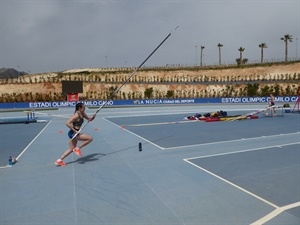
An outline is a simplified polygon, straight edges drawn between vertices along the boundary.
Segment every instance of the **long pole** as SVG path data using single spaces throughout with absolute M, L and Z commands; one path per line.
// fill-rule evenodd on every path
M 124 82 L 109 96 L 107 100 L 103 102 L 101 106 L 97 109 L 94 115 L 95 117 L 99 111 L 110 101 L 117 92 L 129 81 L 137 72 L 146 62 L 160 47 L 171 35 L 179 26 L 178 26 L 174 28 L 164 39 L 152 52 L 142 63 L 138 66 Z M 82 130 L 89 122 L 88 120 L 79 130 L 75 133 L 70 141 L 71 141 L 77 137 L 77 136 Z

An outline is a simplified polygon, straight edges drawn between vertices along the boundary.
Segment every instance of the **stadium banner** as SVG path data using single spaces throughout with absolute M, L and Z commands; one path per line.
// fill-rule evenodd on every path
M 238 103 L 267 103 L 270 99 L 270 97 L 229 97 L 225 98 L 194 98 L 172 99 L 152 99 L 130 100 L 109 100 L 108 102 L 101 100 L 93 100 L 79 101 L 84 103 L 88 107 L 99 107 L 104 103 L 106 107 L 121 106 L 128 106 L 165 105 L 181 105 L 196 104 L 219 103 L 229 104 Z M 58 101 L 54 102 L 33 102 L 11 103 L 0 103 L 0 109 L 10 109 L 17 108 L 15 109 L 40 108 L 51 108 L 70 107 L 74 107 L 77 102 L 75 101 L 67 102 L 69 101 Z M 296 102 L 299 96 L 275 96 L 275 102 L 279 103 Z
M 75 101 L 76 102 L 80 101 L 79 100 L 79 98 L 78 93 L 68 93 L 67 96 L 67 101 L 70 102 L 70 101 L 73 102 Z

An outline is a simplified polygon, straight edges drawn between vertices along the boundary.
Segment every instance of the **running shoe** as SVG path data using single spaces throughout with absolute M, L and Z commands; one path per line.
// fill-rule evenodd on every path
M 66 162 L 65 164 L 62 160 L 58 161 L 60 160 L 56 160 L 55 163 L 56 165 L 64 167 L 62 166 L 66 166 Z
M 73 151 L 76 155 L 81 156 L 82 156 L 82 154 L 80 148 L 77 147 L 73 149 Z

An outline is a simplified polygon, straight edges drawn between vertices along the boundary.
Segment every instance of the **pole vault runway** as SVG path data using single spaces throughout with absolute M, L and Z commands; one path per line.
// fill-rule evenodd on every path
M 78 157 L 74 154 L 66 158 L 67 167 L 56 167 L 53 162 L 68 148 L 66 121 L 75 109 L 64 108 L 54 111 L 44 111 L 40 116 L 48 122 L 33 132 L 26 132 L 34 129 L 34 124 L 27 124 L 7 132 L 1 131 L 1 142 L 13 137 L 17 139 L 14 149 L 18 149 L 21 155 L 17 163 L 11 167 L 2 166 L 0 170 L 0 224 L 103 224 L 120 225 L 161 224 L 188 225 L 227 224 L 242 225 L 246 224 L 291 225 L 299 225 L 300 219 L 300 115 L 289 113 L 275 117 L 259 115 L 258 119 L 227 122 L 219 122 L 187 121 L 182 119 L 186 116 L 220 110 L 226 110 L 230 115 L 247 113 L 266 107 L 258 104 L 228 105 L 209 105 L 169 107 L 103 108 L 95 120 L 87 125 L 83 131 L 93 136 L 94 141 L 82 150 L 84 157 Z M 87 113 L 91 114 L 96 110 L 88 108 Z M 19 116 L 19 113 L 10 113 L 11 116 Z M 139 142 L 143 150 L 139 152 Z M 5 151 L 1 144 L 1 152 Z

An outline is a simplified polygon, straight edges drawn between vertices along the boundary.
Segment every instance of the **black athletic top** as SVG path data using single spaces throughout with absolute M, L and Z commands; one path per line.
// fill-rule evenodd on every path
M 78 121 L 74 121 L 73 124 L 74 127 L 81 127 L 82 123 L 83 125 L 84 119 L 82 116 L 81 118 L 79 114 L 80 119 Z

